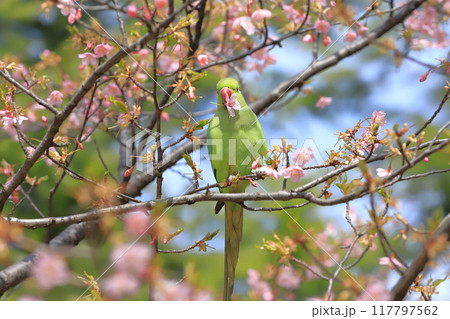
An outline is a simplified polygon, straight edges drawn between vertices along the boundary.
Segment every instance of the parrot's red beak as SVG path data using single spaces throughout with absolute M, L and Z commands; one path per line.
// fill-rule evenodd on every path
M 224 105 L 227 106 L 226 104 L 227 102 L 230 98 L 231 94 L 231 90 L 229 88 L 225 87 L 226 88 L 221 89 L 221 94 L 222 100 Z

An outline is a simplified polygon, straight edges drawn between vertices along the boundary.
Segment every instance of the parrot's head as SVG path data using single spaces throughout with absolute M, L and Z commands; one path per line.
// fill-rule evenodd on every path
M 244 105 L 246 104 L 242 95 L 240 85 L 238 81 L 232 78 L 227 78 L 220 80 L 217 84 L 217 92 L 219 96 L 219 105 L 225 106 L 231 118 L 235 116 L 235 110 L 239 110 L 241 108 L 241 104 Z

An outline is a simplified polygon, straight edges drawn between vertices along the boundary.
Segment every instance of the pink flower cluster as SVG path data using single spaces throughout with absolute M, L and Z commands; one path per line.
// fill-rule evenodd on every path
M 268 50 L 265 48 L 260 50 L 259 50 L 251 54 L 251 58 L 261 62 L 249 62 L 248 61 L 247 66 L 250 71 L 257 71 L 260 75 L 264 69 L 270 65 L 271 65 L 275 64 L 277 60 L 275 55 L 270 55 Z
M 299 287 L 301 281 L 300 277 L 296 274 L 293 266 L 289 265 L 290 266 L 281 267 L 275 281 L 277 285 L 286 289 L 291 290 L 295 289 Z
M 87 65 L 97 66 L 98 64 L 98 58 L 100 58 L 106 56 L 113 48 L 113 47 L 107 44 L 98 44 L 94 49 L 94 53 L 90 52 L 86 52 L 78 55 L 78 57 L 83 60 L 82 61 L 80 66 L 80 70 L 84 69 Z M 90 43 L 89 45 L 88 43 L 88 50 L 91 46 Z
M 260 156 L 253 162 L 251 167 L 258 172 L 265 175 L 273 178 L 278 179 L 282 177 L 286 179 L 290 179 L 294 182 L 298 182 L 305 174 L 303 168 L 305 164 L 313 160 L 314 156 L 314 151 L 310 148 L 299 148 L 294 154 L 292 160 L 292 165 L 288 167 L 284 167 L 279 171 L 270 166 L 265 166 L 259 167 L 260 161 Z
M 422 6 L 421 9 L 413 11 L 412 15 L 406 20 L 406 26 L 418 34 L 418 37 L 414 37 L 412 41 L 413 45 L 416 49 L 422 49 L 426 47 L 444 48 L 449 46 L 450 44 L 449 36 L 442 26 L 443 17 L 439 13 L 436 5 L 429 5 L 427 6 Z M 448 14 L 450 13 L 450 1 L 446 0 L 438 0 L 437 2 L 443 3 L 444 12 Z
M 138 242 L 137 243 L 125 244 L 117 246 L 110 252 L 110 260 L 113 266 L 115 273 L 100 281 L 100 287 L 105 295 L 115 300 L 120 299 L 125 296 L 137 293 L 141 286 L 141 280 L 148 277 L 148 266 L 153 254 L 150 245 Z
M 254 292 L 258 295 L 265 301 L 270 301 L 274 300 L 274 295 L 268 282 L 264 280 L 261 279 L 261 277 L 260 273 L 256 270 L 252 269 L 248 269 L 247 272 L 247 282 Z
M 163 279 L 158 282 L 155 288 L 155 300 L 160 301 L 208 301 L 213 300 L 213 295 L 209 292 L 204 290 L 196 289 L 193 285 L 186 281 L 178 282 L 171 280 Z
M 363 142 L 362 145 L 367 148 L 367 151 L 371 152 L 375 150 L 380 145 L 376 142 L 376 138 L 379 128 L 386 124 L 386 118 L 385 120 L 386 113 L 383 111 L 374 111 L 372 114 L 369 126 L 368 128 L 364 128 L 362 135 Z
M 82 16 L 81 8 L 77 8 L 78 4 L 76 3 L 72 0 L 58 0 L 58 2 L 57 6 L 60 10 L 62 15 L 68 17 L 68 20 L 69 24 L 73 24 L 76 20 L 80 20 Z
M 31 270 L 31 273 L 40 289 L 47 291 L 54 287 L 59 286 L 65 285 L 69 279 L 70 273 L 68 266 L 64 257 L 60 254 L 53 251 L 44 251 L 46 252 L 39 253 L 37 257 L 34 265 Z

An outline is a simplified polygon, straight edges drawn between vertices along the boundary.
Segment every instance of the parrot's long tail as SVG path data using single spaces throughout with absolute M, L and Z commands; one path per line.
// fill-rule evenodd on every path
M 227 301 L 231 300 L 234 286 L 235 276 L 235 271 L 239 255 L 239 246 L 242 239 L 243 223 L 243 208 L 239 204 L 230 202 L 225 202 L 225 252 L 224 275 L 224 294 L 223 299 Z

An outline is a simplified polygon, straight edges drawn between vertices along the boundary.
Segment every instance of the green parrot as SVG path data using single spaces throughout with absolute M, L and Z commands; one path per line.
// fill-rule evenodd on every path
M 212 168 L 217 182 L 228 180 L 230 176 L 242 176 L 250 174 L 252 162 L 267 152 L 267 145 L 258 119 L 245 100 L 238 81 L 232 78 L 226 78 L 219 81 L 217 85 L 218 100 L 217 105 L 217 111 L 210 121 L 207 133 L 209 154 Z M 243 207 L 237 203 L 225 202 L 225 251 L 224 274 L 224 300 L 230 300 L 233 292 L 236 268 L 239 252 L 239 244 L 242 239 L 243 223 Z M 243 193 L 250 182 L 243 180 L 224 188 L 220 188 L 220 192 L 227 193 Z M 215 213 L 217 214 L 223 206 L 224 202 L 217 202 Z

